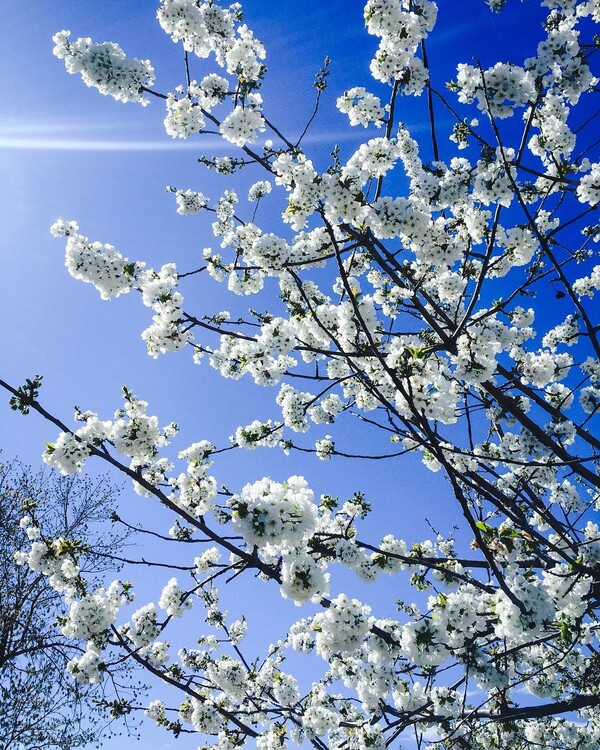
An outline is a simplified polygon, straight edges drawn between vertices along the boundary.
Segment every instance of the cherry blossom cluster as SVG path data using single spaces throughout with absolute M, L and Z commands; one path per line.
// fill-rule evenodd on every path
M 124 102 L 135 101 L 147 106 L 149 99 L 143 96 L 143 92 L 153 84 L 155 79 L 153 68 L 149 60 L 128 59 L 122 49 L 114 42 L 95 43 L 89 38 L 79 38 L 74 42 L 69 41 L 70 31 L 63 30 L 52 37 L 55 44 L 53 52 L 60 59 L 64 60 L 67 72 L 71 74 L 79 73 L 87 86 L 96 88 L 103 94 Z

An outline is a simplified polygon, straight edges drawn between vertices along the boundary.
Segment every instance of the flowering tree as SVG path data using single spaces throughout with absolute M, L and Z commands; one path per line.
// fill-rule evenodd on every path
M 185 550 L 188 562 L 166 584 L 158 601 L 130 607 L 134 588 L 120 581 L 96 589 L 78 569 L 77 549 L 57 548 L 32 513 L 24 523 L 35 540 L 26 562 L 45 573 L 70 606 L 62 632 L 88 644 L 67 669 L 81 683 L 94 682 L 124 658 L 142 665 L 176 697 L 149 703 L 147 715 L 175 734 L 192 730 L 214 748 L 231 750 L 253 739 L 260 750 L 308 742 L 318 748 L 384 748 L 412 733 L 420 745 L 450 748 L 597 748 L 600 741 L 598 629 L 600 530 L 593 517 L 598 505 L 600 443 L 592 429 L 600 404 L 600 344 L 590 300 L 600 287 L 600 267 L 589 261 L 600 231 L 593 214 L 600 200 L 600 170 L 588 132 L 594 119 L 576 109 L 598 86 L 589 64 L 597 45 L 591 29 L 600 12 L 594 0 L 543 0 L 548 16 L 525 61 L 461 64 L 444 91 L 429 68 L 427 44 L 436 24 L 437 6 L 430 0 L 368 0 L 364 12 L 367 32 L 380 40 L 372 65 L 373 92 L 359 86 L 338 93 L 337 106 L 353 125 L 374 132 L 346 161 L 335 147 L 328 168 L 319 171 L 304 146 L 327 84 L 328 62 L 317 75 L 315 110 L 299 137 L 289 138 L 275 125 L 260 92 L 266 72 L 264 46 L 242 20 L 241 7 L 204 0 L 162 0 L 157 21 L 184 53 L 185 83 L 168 94 L 155 90 L 151 62 L 127 57 L 118 45 L 57 33 L 54 53 L 88 85 L 120 101 L 164 100 L 166 133 L 174 139 L 219 132 L 232 155 L 201 159 L 205 167 L 232 178 L 243 168 L 263 171 L 248 193 L 249 211 L 232 186 L 216 199 L 191 189 L 173 188 L 178 214 L 213 213 L 217 249 L 206 248 L 202 266 L 182 274 L 172 262 L 156 270 L 82 234 L 76 221 L 57 220 L 51 233 L 66 238 L 66 265 L 72 276 L 95 286 L 104 300 L 137 290 L 153 318 L 142 336 L 152 357 L 180 351 L 234 379 L 245 377 L 274 390 L 279 416 L 237 427 L 230 446 L 216 446 L 204 436 L 171 459 L 167 446 L 178 426 L 161 426 L 141 398 L 124 388 L 124 404 L 111 420 L 79 409 L 73 429 L 46 411 L 39 401 L 40 376 L 17 388 L 3 382 L 15 410 L 36 410 L 61 430 L 43 458 L 66 474 L 79 471 L 90 456 L 101 458 L 132 479 L 137 493 L 162 503 L 175 517 L 171 533 L 150 533 Z M 363 538 L 361 523 L 372 507 L 360 493 L 340 505 L 333 493 L 317 498 L 304 477 L 251 477 L 229 490 L 212 473 L 224 449 L 253 450 L 260 446 L 314 452 L 319 459 L 376 458 L 392 473 L 404 454 L 418 452 L 428 470 L 444 473 L 462 533 L 414 542 L 389 533 L 382 539 Z M 245 619 L 230 620 L 219 603 L 219 586 L 243 576 L 249 586 L 276 585 L 284 597 L 307 610 L 285 633 L 273 626 L 273 644 L 265 654 L 249 653 Z M 363 582 L 406 574 L 417 602 L 399 604 L 397 617 L 379 617 L 377 597 L 370 606 L 339 589 L 332 563 L 351 569 Z M 251 295 L 269 310 L 236 315 L 191 308 L 182 294 L 200 273 L 236 294 L 235 310 Z M 398 118 L 399 101 L 417 95 L 428 114 L 428 142 L 419 144 Z M 352 418 L 382 434 L 388 445 L 379 452 L 370 432 L 360 450 L 343 450 L 344 427 Z M 259 225 L 257 207 L 276 205 L 273 190 L 285 196 L 280 231 L 272 231 L 273 212 Z M 175 622 L 203 607 L 207 630 Z M 301 436 L 313 425 L 326 425 L 330 433 L 307 446 Z M 548 297 L 562 299 L 559 321 L 543 307 Z M 454 119 L 451 132 L 443 132 L 434 116 L 441 110 Z M 169 638 L 188 637 L 178 654 L 169 652 Z M 491 11 L 502 11 L 503 0 L 490 0 Z
M 76 539 L 85 538 L 87 545 L 81 544 L 78 551 L 79 564 L 89 578 L 98 578 L 109 569 L 115 570 L 115 556 L 122 550 L 124 539 L 122 530 L 108 534 L 102 523 L 115 500 L 116 490 L 105 478 L 94 481 L 77 477 L 61 477 L 46 470 L 36 474 L 14 462 L 0 465 L 0 750 L 20 750 L 27 748 L 54 750 L 70 750 L 99 740 L 108 729 L 100 711 L 101 703 L 112 703 L 111 677 L 97 685 L 82 685 L 74 682 L 65 672 L 67 662 L 82 653 L 81 644 L 56 631 L 53 620 L 65 609 L 62 597 L 39 567 L 15 566 L 14 557 L 26 556 L 30 561 L 29 548 L 36 535 L 27 518 L 21 523 L 25 511 L 33 509 L 56 545 L 73 546 Z M 113 671 L 114 685 L 120 692 L 123 675 Z M 63 574 L 69 574 L 69 557 L 63 559 Z

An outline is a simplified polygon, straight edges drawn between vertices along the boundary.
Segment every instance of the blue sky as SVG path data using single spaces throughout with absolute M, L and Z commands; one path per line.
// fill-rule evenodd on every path
M 44 401 L 63 416 L 76 404 L 106 413 L 115 409 L 120 386 L 126 382 L 156 407 L 186 403 L 200 381 L 212 392 L 226 393 L 237 418 L 249 414 L 245 389 L 222 381 L 207 367 L 195 368 L 182 357 L 165 357 L 156 362 L 149 359 L 138 333 L 148 324 L 148 313 L 132 295 L 103 304 L 93 288 L 70 279 L 62 264 L 63 244 L 49 236 L 48 228 L 58 216 L 78 221 L 84 235 L 115 245 L 124 254 L 156 266 L 174 259 L 182 271 L 196 266 L 202 247 L 211 244 L 208 219 L 176 216 L 173 197 L 163 192 L 166 185 L 199 189 L 214 198 L 228 185 L 196 164 L 197 155 L 223 152 L 216 139 L 173 141 L 164 134 L 162 102 L 154 101 L 146 108 L 116 102 L 84 86 L 77 76 L 66 75 L 62 63 L 51 55 L 53 32 L 66 27 L 75 35 L 117 41 L 130 56 L 150 57 L 158 74 L 156 88 L 165 92 L 183 79 L 181 55 L 155 22 L 155 0 L 131 2 L 79 0 L 69 4 L 51 0 L 35 7 L 5 2 L 1 39 L 5 57 L 1 77 L 6 104 L 0 119 L 0 160 L 3 213 L 0 238 L 3 265 L 10 281 L 2 294 L 3 369 L 7 378 L 19 383 L 36 371 L 45 374 Z M 335 110 L 335 98 L 351 85 L 370 85 L 368 65 L 377 41 L 363 31 L 361 1 L 274 3 L 254 1 L 246 6 L 246 18 L 267 47 L 269 71 L 264 90 L 267 111 L 287 133 L 299 132 L 313 105 L 312 78 L 327 53 L 332 59 L 330 86 L 324 97 L 321 114 L 306 145 L 311 157 L 323 166 L 334 143 L 340 143 L 343 156 L 352 152 L 366 132 L 361 128 L 349 129 L 345 116 Z M 532 19 L 529 4 L 509 4 L 511 15 L 500 23 L 479 0 L 465 0 L 459 4 L 441 1 L 438 31 L 429 44 L 432 67 L 440 85 L 451 76 L 456 62 L 478 56 L 484 65 L 496 58 L 492 48 L 509 42 L 509 57 L 519 60 L 523 40 L 514 30 L 528 30 L 522 17 Z M 34 462 L 39 454 L 34 435 L 45 437 L 49 428 L 3 413 L 0 424 L 2 443 L 25 459 Z M 425 96 L 401 102 L 401 115 L 428 150 Z M 201 404 L 204 425 L 212 425 L 221 414 L 217 399 L 190 399 Z M 231 303 L 216 299 L 219 287 L 205 283 L 199 291 L 215 310 Z M 259 176 L 256 172 L 242 178 L 246 184 Z M 164 382 L 172 384 L 165 399 Z
M 154 100 L 148 108 L 118 103 L 85 87 L 77 77 L 67 75 L 61 62 L 51 56 L 52 34 L 64 28 L 77 35 L 118 42 L 128 55 L 151 59 L 157 73 L 156 90 L 167 91 L 183 80 L 182 55 L 157 25 L 155 1 L 89 0 L 16 3 L 1 0 L 3 65 L 0 75 L 4 105 L 0 120 L 0 165 L 3 217 L 0 227 L 0 247 L 5 283 L 0 301 L 1 377 L 16 385 L 37 372 L 44 374 L 42 401 L 49 410 L 69 422 L 74 404 L 109 418 L 120 405 L 120 387 L 127 383 L 165 423 L 175 419 L 183 428 L 175 450 L 205 437 L 222 446 L 237 425 L 277 416 L 273 391 L 259 392 L 250 384 L 223 380 L 207 366 L 196 367 L 185 354 L 150 360 L 139 334 L 149 324 L 149 314 L 134 294 L 105 303 L 91 286 L 74 281 L 63 267 L 63 241 L 51 239 L 48 228 L 58 216 L 78 221 L 84 235 L 116 246 L 124 254 L 156 266 L 174 260 L 182 271 L 200 264 L 202 248 L 211 244 L 208 219 L 176 216 L 174 198 L 163 190 L 166 185 L 198 189 L 215 199 L 226 186 L 196 163 L 197 155 L 226 153 L 214 138 L 173 143 L 163 132 L 163 103 Z M 322 112 L 305 146 L 320 167 L 337 141 L 347 157 L 365 135 L 363 128 L 350 130 L 334 99 L 352 85 L 371 85 L 368 66 L 377 41 L 363 30 L 362 3 L 355 0 L 255 2 L 246 3 L 246 20 L 266 46 L 269 71 L 263 93 L 266 111 L 287 134 L 299 133 L 312 108 L 314 74 L 327 54 L 332 58 L 330 85 L 323 99 Z M 365 491 L 385 520 L 385 530 L 417 539 L 428 535 L 421 508 L 447 532 L 452 524 L 443 478 L 430 474 L 413 458 L 382 468 L 378 462 L 355 464 L 317 462 L 298 455 L 286 459 L 265 449 L 246 454 L 228 454 L 217 466 L 217 478 L 234 488 L 269 473 L 278 478 L 303 472 L 317 491 L 349 496 L 355 489 Z M 428 47 L 438 85 L 452 76 L 456 63 L 478 57 L 485 66 L 498 60 L 518 62 L 533 52 L 540 14 L 530 5 L 510 1 L 506 16 L 493 16 L 481 0 L 441 0 L 438 27 Z M 44 443 L 56 438 L 56 429 L 32 415 L 25 419 L 5 408 L 0 411 L 0 446 L 5 454 L 38 465 Z M 270 591 L 253 608 L 258 643 L 275 606 L 282 612 L 278 638 L 300 612 Z M 224 309 L 232 304 L 217 284 L 203 281 L 185 290 L 196 311 Z M 402 104 L 402 116 L 428 149 L 425 96 Z M 143 731 L 144 742 L 154 748 L 195 748 L 198 742 L 185 737 L 176 742 L 150 728 Z M 127 487 L 122 500 L 131 519 L 149 511 Z M 123 736 L 109 741 L 112 750 L 138 746 Z M 148 597 L 158 596 L 151 580 L 142 581 Z M 359 436 L 352 431 L 346 437 L 350 447 Z M 150 520 L 160 526 L 162 516 L 157 512 Z M 236 594 L 244 605 L 244 592 L 238 587 Z M 259 176 L 242 177 L 245 185 Z M 210 69 L 201 64 L 197 76 Z

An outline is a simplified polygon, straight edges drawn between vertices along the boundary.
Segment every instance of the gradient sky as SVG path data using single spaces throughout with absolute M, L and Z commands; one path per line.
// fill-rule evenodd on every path
M 183 272 L 200 264 L 202 248 L 213 243 L 207 218 L 177 216 L 173 196 L 165 193 L 165 185 L 198 189 L 215 199 L 227 185 L 196 164 L 197 155 L 227 153 L 215 137 L 173 143 L 163 132 L 163 104 L 157 100 L 148 107 L 121 104 L 86 87 L 52 56 L 52 34 L 63 28 L 98 41 L 116 40 L 130 56 L 152 59 L 157 75 L 156 89 L 165 92 L 183 80 L 182 55 L 155 22 L 155 0 L 48 0 L 19 3 L 0 0 L 3 107 L 0 116 L 0 188 L 3 196 L 0 247 L 5 283 L 0 299 L 1 377 L 16 385 L 38 372 L 44 375 L 41 403 L 69 424 L 74 404 L 109 418 L 120 405 L 120 387 L 126 383 L 165 423 L 175 419 L 183 427 L 175 451 L 205 437 L 222 446 L 237 425 L 277 416 L 273 390 L 259 391 L 250 383 L 225 381 L 207 366 L 194 366 L 186 354 L 148 358 L 140 334 L 151 318 L 135 294 L 103 303 L 92 286 L 73 280 L 63 267 L 64 241 L 51 238 L 48 228 L 58 216 L 76 220 L 89 238 L 114 244 L 123 254 L 156 267 L 173 260 Z M 377 41 L 363 31 L 362 2 L 351 0 L 251 1 L 245 4 L 247 22 L 266 46 L 269 71 L 263 92 L 266 112 L 288 136 L 299 133 L 312 108 L 314 75 L 327 53 L 332 59 L 330 85 L 323 99 L 322 112 L 305 144 L 310 155 L 321 168 L 336 141 L 346 159 L 365 135 L 363 128 L 350 130 L 345 116 L 335 110 L 335 98 L 354 84 L 374 89 L 367 69 Z M 278 479 L 304 472 L 315 490 L 348 497 L 356 490 L 364 490 L 384 520 L 373 521 L 374 534 L 391 531 L 410 540 L 428 536 L 422 508 L 447 533 L 453 522 L 443 479 L 424 470 L 418 460 L 409 458 L 393 464 L 320 462 L 295 454 L 288 459 L 264 449 L 246 454 L 228 454 L 215 466 L 218 480 L 235 489 L 268 473 Z M 492 15 L 481 0 L 441 0 L 438 26 L 428 46 L 437 85 L 452 77 L 456 63 L 480 59 L 484 67 L 498 60 L 518 62 L 534 51 L 539 34 L 539 8 L 514 1 L 501 17 Z M 45 441 L 55 440 L 57 430 L 33 414 L 26 418 L 0 407 L 0 445 L 4 454 L 38 466 Z M 231 607 L 250 608 L 255 629 L 250 642 L 255 645 L 279 638 L 301 612 L 271 590 L 251 599 L 238 585 Z M 214 282 L 203 280 L 184 289 L 188 303 L 199 313 L 231 308 L 230 297 Z M 428 148 L 425 96 L 415 101 L 401 101 L 401 117 Z M 151 727 L 143 729 L 143 747 L 194 749 L 199 741 L 185 736 L 176 741 Z M 163 517 L 126 487 L 121 504 L 131 521 L 143 514 L 160 528 Z M 161 590 L 150 578 L 143 578 L 138 605 Z M 106 743 L 113 750 L 142 746 L 122 736 Z M 337 447 L 352 449 L 360 434 L 351 428 Z M 388 587 L 391 599 L 376 595 L 381 616 L 399 594 Z M 269 630 L 274 607 L 282 624 L 275 634 Z M 213 68 L 203 62 L 191 72 L 198 78 Z M 308 445 L 328 430 L 313 431 L 306 439 Z M 261 177 L 255 172 L 240 179 L 246 185 Z M 357 597 L 365 588 L 352 582 Z M 444 115 L 437 113 L 442 130 Z

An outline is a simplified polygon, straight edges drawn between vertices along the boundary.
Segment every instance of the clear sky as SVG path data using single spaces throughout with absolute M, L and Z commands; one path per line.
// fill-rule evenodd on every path
M 226 185 L 197 164 L 196 157 L 227 152 L 214 137 L 173 143 L 163 132 L 163 104 L 157 100 L 148 107 L 118 103 L 87 88 L 52 55 L 52 34 L 63 28 L 98 41 L 117 41 L 130 56 L 152 59 L 157 75 L 156 89 L 165 92 L 183 80 L 182 55 L 157 25 L 155 0 L 35 0 L 24 4 L 0 0 L 2 65 L 0 76 L 3 104 L 0 116 L 0 188 L 3 196 L 0 241 L 4 286 L 0 297 L 1 377 L 16 385 L 38 372 L 45 376 L 41 399 L 49 410 L 69 423 L 74 404 L 109 418 L 120 405 L 120 387 L 127 383 L 165 423 L 174 419 L 183 427 L 176 451 L 203 437 L 223 446 L 237 425 L 277 416 L 273 390 L 259 392 L 251 384 L 223 380 L 207 365 L 196 367 L 184 353 L 151 360 L 139 335 L 151 317 L 134 294 L 103 303 L 92 286 L 73 280 L 63 267 L 64 242 L 50 237 L 49 227 L 57 217 L 77 220 L 83 233 L 93 239 L 114 244 L 124 255 L 156 267 L 173 260 L 183 272 L 200 264 L 202 248 L 212 243 L 208 219 L 178 216 L 166 185 L 200 190 L 215 199 Z M 335 98 L 354 84 L 373 88 L 367 67 L 377 42 L 363 30 L 362 2 L 355 0 L 248 1 L 245 6 L 247 22 L 266 46 L 269 71 L 263 93 L 266 113 L 289 135 L 299 133 L 312 108 L 314 75 L 327 53 L 332 59 L 330 84 L 323 101 L 322 113 L 306 143 L 309 155 L 322 166 L 336 141 L 347 157 L 365 135 L 363 128 L 349 130 L 345 116 L 335 110 Z M 347 496 L 360 489 L 380 508 L 384 529 L 412 539 L 428 536 L 422 509 L 447 532 L 451 526 L 443 480 L 412 459 L 382 467 L 378 461 L 362 465 L 312 461 L 296 454 L 287 459 L 265 449 L 226 457 L 217 467 L 217 478 L 235 489 L 268 473 L 279 479 L 303 472 L 317 491 Z M 499 60 L 519 62 L 534 51 L 539 34 L 539 11 L 525 4 L 509 1 L 506 16 L 493 16 L 481 0 L 441 0 L 438 26 L 429 45 L 433 74 L 440 87 L 458 63 L 479 58 L 484 66 Z M 6 458 L 17 455 L 26 462 L 38 465 L 45 441 L 56 438 L 56 429 L 33 414 L 26 418 L 0 407 L 0 445 Z M 281 612 L 281 628 L 266 640 L 279 638 L 300 612 L 275 593 L 252 605 L 257 631 L 271 623 L 271 606 Z M 222 287 L 206 280 L 187 287 L 187 297 L 197 312 L 213 312 L 231 305 Z M 401 115 L 428 149 L 425 96 L 407 103 Z M 198 741 L 184 737 L 177 741 L 148 727 L 139 747 L 195 749 Z M 149 512 L 127 486 L 122 501 L 132 520 Z M 112 750 L 139 746 L 124 736 L 107 742 Z M 338 447 L 352 448 L 359 435 L 350 431 Z M 146 580 L 147 597 L 158 596 L 151 580 Z M 238 588 L 239 608 L 251 605 Z M 202 63 L 196 76 L 212 70 Z M 242 177 L 244 186 L 259 177 Z

